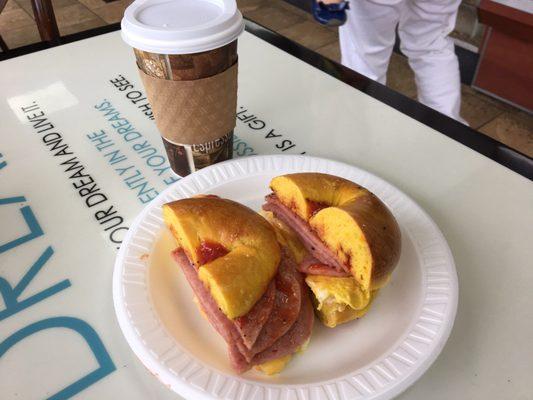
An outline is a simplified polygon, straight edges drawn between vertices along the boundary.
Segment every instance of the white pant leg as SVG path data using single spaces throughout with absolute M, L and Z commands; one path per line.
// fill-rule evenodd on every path
M 454 42 L 448 35 L 454 28 L 460 0 L 407 0 L 401 15 L 398 30 L 400 38 L 402 52 L 408 57 L 409 63 L 414 72 L 418 91 L 418 99 L 422 103 L 464 123 L 459 114 L 461 99 L 459 65 L 454 49 Z
M 395 30 L 400 18 L 400 10 L 404 0 L 385 0 L 383 4 L 376 0 L 351 0 L 346 23 L 339 28 L 339 35 L 342 59 L 341 64 L 385 85 L 388 65 L 395 40 Z

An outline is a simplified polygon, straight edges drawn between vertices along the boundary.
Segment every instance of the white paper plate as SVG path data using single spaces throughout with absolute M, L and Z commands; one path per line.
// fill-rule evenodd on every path
M 119 324 L 131 348 L 147 368 L 167 386 L 188 399 L 299 400 L 390 399 L 404 390 L 425 372 L 441 351 L 452 329 L 458 298 L 457 277 L 451 252 L 439 229 L 426 213 L 410 198 L 383 180 L 355 167 L 337 162 L 304 156 L 258 156 L 233 160 L 201 170 L 177 182 L 162 193 L 147 206 L 132 225 L 117 256 L 113 280 L 114 303 Z M 192 291 L 169 255 L 174 245 L 162 219 L 161 206 L 167 202 L 201 193 L 211 193 L 238 201 L 258 211 L 267 192 L 270 179 L 276 175 L 303 171 L 328 173 L 347 178 L 371 190 L 391 209 L 402 230 L 402 256 L 389 285 L 380 292 L 367 316 L 359 320 L 330 329 L 316 323 L 308 350 L 295 358 L 281 374 L 271 377 L 252 371 L 238 377 L 230 370 L 224 342 L 201 316 L 192 300 Z

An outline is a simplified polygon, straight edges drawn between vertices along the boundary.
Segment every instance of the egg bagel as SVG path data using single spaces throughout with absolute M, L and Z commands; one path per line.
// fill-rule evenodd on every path
M 211 197 L 202 197 L 174 201 L 163 206 L 163 216 L 179 247 L 181 247 L 198 270 L 199 278 L 209 290 L 214 299 L 227 317 L 233 319 L 247 313 L 265 292 L 269 283 L 276 273 L 280 260 L 280 248 L 274 231 L 267 221 L 249 208 L 230 200 Z
M 346 179 L 321 173 L 297 173 L 276 177 L 269 183 L 273 193 L 268 196 L 264 209 L 272 213 L 269 221 L 278 220 L 273 225 L 288 242 L 293 242 L 289 247 L 300 263 L 300 271 L 307 273 L 306 281 L 314 295 L 317 312 L 328 327 L 360 317 L 368 311 L 368 306 L 379 289 L 385 286 L 400 257 L 401 243 L 400 229 L 393 215 L 384 204 L 370 191 Z M 300 245 L 294 243 L 295 236 L 301 241 Z M 303 246 L 307 256 L 301 252 Z

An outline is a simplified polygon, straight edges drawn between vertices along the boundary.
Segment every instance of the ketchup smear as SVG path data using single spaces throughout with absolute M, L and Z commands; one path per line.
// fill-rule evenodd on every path
M 204 241 L 199 245 L 201 246 L 197 249 L 197 253 L 200 265 L 203 265 L 225 255 L 229 252 L 225 247 L 218 243 L 208 241 Z

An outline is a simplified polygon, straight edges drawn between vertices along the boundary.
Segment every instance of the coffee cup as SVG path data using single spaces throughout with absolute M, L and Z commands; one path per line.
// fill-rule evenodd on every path
M 121 25 L 123 40 L 133 48 L 139 72 L 152 107 L 156 124 L 160 132 L 172 168 L 179 176 L 185 176 L 201 168 L 232 157 L 233 141 L 233 131 L 236 123 L 237 75 L 238 58 L 237 53 L 237 39 L 244 29 L 243 20 L 234 0 L 137 0 L 126 9 Z

